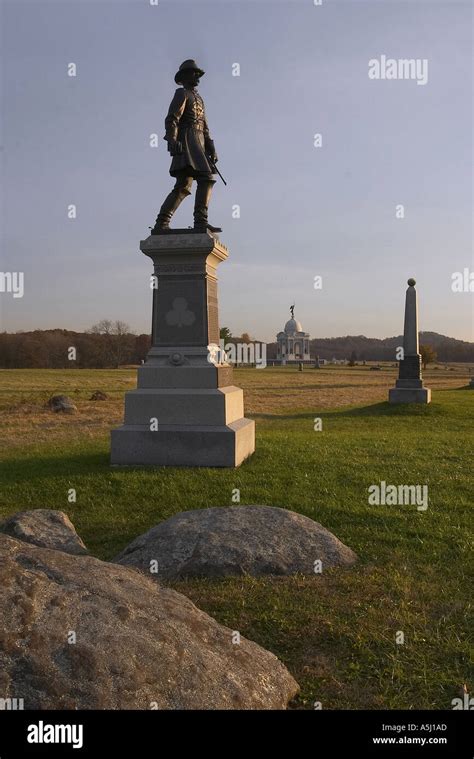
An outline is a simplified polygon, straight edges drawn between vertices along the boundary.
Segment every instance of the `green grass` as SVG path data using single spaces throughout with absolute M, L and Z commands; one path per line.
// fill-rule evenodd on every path
M 31 413 L 31 436 L 25 435 L 28 418 L 5 410 L 4 426 L 11 445 L 3 454 L 0 515 L 38 507 L 65 510 L 94 555 L 109 560 L 141 532 L 178 511 L 213 506 L 232 505 L 232 490 L 239 488 L 242 504 L 265 504 L 293 509 L 322 523 L 359 554 L 359 563 L 350 569 L 333 569 L 313 578 L 233 578 L 219 581 L 197 580 L 176 582 L 172 585 L 221 622 L 266 647 L 282 659 L 303 688 L 295 706 L 309 708 L 318 700 L 324 708 L 448 709 L 465 682 L 472 691 L 471 630 L 472 546 L 472 475 L 474 392 L 467 389 L 437 390 L 429 407 L 392 407 L 384 402 L 318 411 L 316 400 L 312 408 L 299 408 L 296 396 L 289 411 L 266 413 L 264 396 L 257 408 L 257 453 L 239 469 L 111 469 L 108 464 L 109 430 L 120 416 L 123 390 L 134 384 L 132 372 L 74 372 L 73 385 L 80 382 L 82 398 L 95 388 L 113 392 L 110 411 L 97 427 L 80 425 L 80 415 L 63 418 L 41 436 L 36 432 L 46 412 Z M 0 373 L 1 406 L 43 401 L 46 387 L 63 388 L 68 372 Z M 390 484 L 428 484 L 430 505 L 425 513 L 414 506 L 369 506 L 368 487 L 383 480 Z M 236 372 L 236 383 L 245 386 L 250 371 Z M 364 382 L 347 368 L 346 382 Z M 313 431 L 314 417 L 322 418 L 323 432 Z M 77 503 L 68 502 L 68 489 L 76 489 Z M 22 429 L 21 444 L 15 445 L 16 424 Z M 394 642 L 397 631 L 405 633 L 404 645 Z M 281 383 L 291 383 L 291 373 L 281 372 Z M 262 383 L 265 374 L 252 372 Z

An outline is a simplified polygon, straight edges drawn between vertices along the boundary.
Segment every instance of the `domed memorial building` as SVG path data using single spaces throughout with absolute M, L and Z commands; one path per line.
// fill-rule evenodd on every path
M 286 323 L 283 331 L 277 334 L 277 359 L 276 363 L 284 364 L 311 362 L 309 343 L 310 337 L 309 333 L 304 332 L 302 328 L 301 323 L 294 318 L 294 306 L 290 307 L 291 317 Z

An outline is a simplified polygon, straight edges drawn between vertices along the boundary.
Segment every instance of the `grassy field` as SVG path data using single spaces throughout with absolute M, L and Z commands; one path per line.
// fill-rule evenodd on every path
M 386 401 L 388 388 L 394 384 L 396 369 L 386 366 L 378 373 L 361 366 L 352 368 L 236 370 L 235 382 L 245 390 L 246 415 L 256 419 L 257 447 L 255 455 L 238 470 L 200 469 L 113 470 L 108 465 L 109 429 L 122 422 L 123 392 L 135 386 L 135 370 L 0 370 L 0 404 L 2 483 L 0 494 L 0 517 L 32 507 L 53 508 L 67 512 L 94 556 L 109 560 L 138 534 L 178 511 L 231 504 L 232 489 L 240 488 L 241 504 L 266 504 L 295 510 L 319 521 L 359 554 L 359 563 L 350 569 L 334 569 L 312 577 L 180 581 L 172 584 L 218 620 L 274 652 L 284 661 L 303 689 L 294 707 L 311 709 L 318 700 L 324 709 L 394 708 L 449 709 L 465 683 L 473 691 L 472 644 L 472 540 L 474 391 L 467 389 L 468 371 L 461 366 L 426 371 L 425 384 L 433 389 L 433 404 L 423 407 L 391 407 Z M 430 506 L 422 513 L 414 505 L 378 506 L 368 504 L 368 487 L 383 480 L 390 484 L 428 485 Z M 46 400 L 57 392 L 73 397 L 79 410 L 74 416 L 55 414 L 43 407 Z M 88 400 L 95 389 L 107 392 L 109 399 L 100 403 Z M 70 488 L 77 490 L 77 503 L 67 502 Z M 322 431 L 314 431 L 314 418 L 322 418 Z M 396 644 L 397 631 L 404 632 L 404 644 Z

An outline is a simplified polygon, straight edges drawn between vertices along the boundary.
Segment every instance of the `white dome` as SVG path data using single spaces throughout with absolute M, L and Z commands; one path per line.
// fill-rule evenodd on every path
M 296 332 L 301 332 L 303 331 L 300 322 L 292 318 L 291 319 L 287 321 L 285 325 L 284 330 L 285 333 L 290 335 L 295 333 Z

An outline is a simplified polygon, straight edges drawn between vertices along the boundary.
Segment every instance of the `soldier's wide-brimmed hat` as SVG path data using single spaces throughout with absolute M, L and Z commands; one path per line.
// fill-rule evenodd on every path
M 187 59 L 180 65 L 179 69 L 174 78 L 177 84 L 181 83 L 181 76 L 184 71 L 190 70 L 194 70 L 198 72 L 202 76 L 206 73 L 202 69 L 201 70 L 193 59 Z

